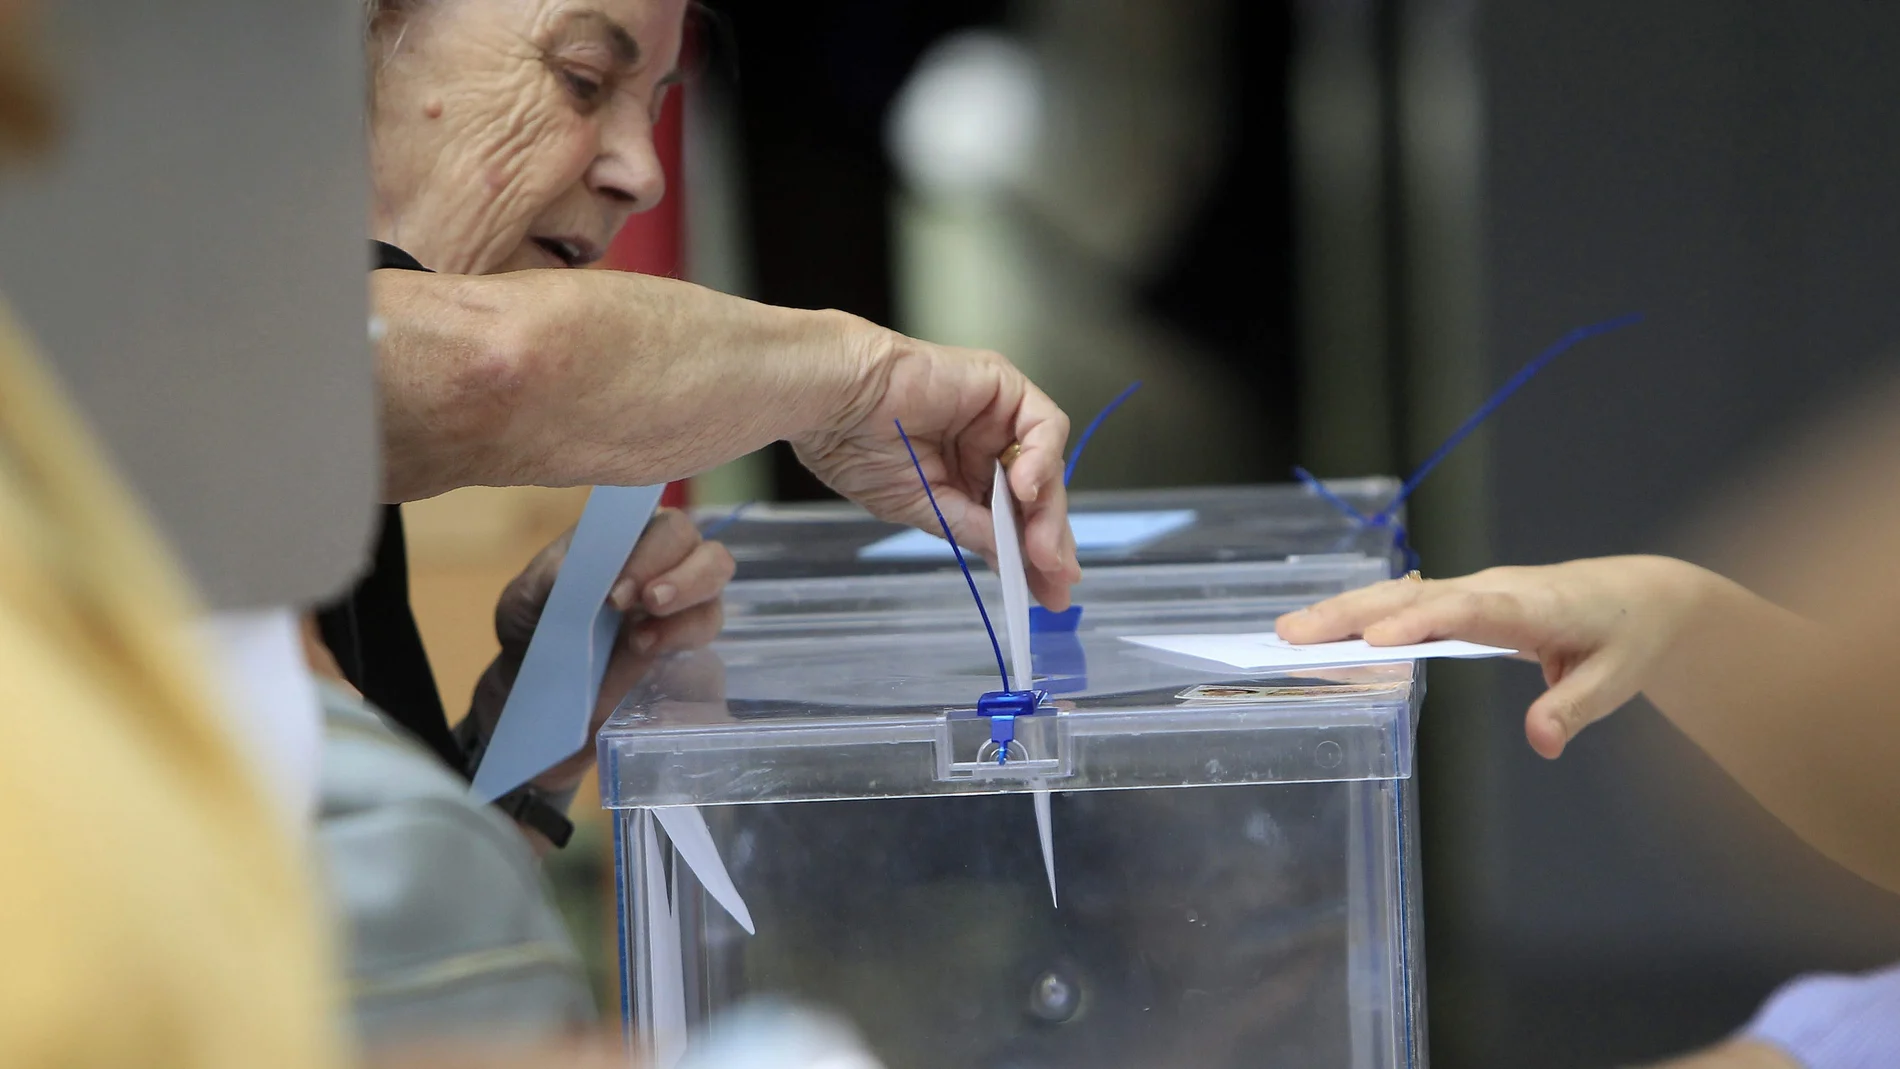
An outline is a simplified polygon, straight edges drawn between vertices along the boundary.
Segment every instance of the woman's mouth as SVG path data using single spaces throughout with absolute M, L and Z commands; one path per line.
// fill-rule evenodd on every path
M 532 243 L 546 253 L 561 266 L 571 268 L 584 266 L 600 259 L 602 254 L 598 247 L 584 239 L 571 237 L 536 237 L 530 239 Z

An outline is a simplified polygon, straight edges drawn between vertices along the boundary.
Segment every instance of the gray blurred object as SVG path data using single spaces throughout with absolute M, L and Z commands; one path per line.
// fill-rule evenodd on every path
M 1086 483 L 1116 487 L 1252 482 L 1285 477 L 1285 471 L 1263 470 L 1258 447 L 1268 430 L 1245 382 L 1203 345 L 1143 308 L 1135 295 L 1217 176 L 1223 137 L 1217 71 L 1222 61 L 1222 6 L 1213 0 L 1157 4 L 1142 0 L 1035 0 L 1020 7 L 1021 36 L 976 30 L 945 39 L 924 56 L 892 107 L 886 139 L 907 187 L 894 203 L 894 279 L 900 328 L 934 340 L 996 349 L 1009 355 L 1081 424 L 1134 379 L 1145 387 L 1114 419 L 1115 432 L 1092 441 Z
M 321 805 L 316 840 L 331 904 L 346 937 L 350 1004 L 356 1032 L 368 1046 L 445 1038 L 533 1041 L 557 1038 L 594 1023 L 596 1011 L 584 964 L 555 905 L 538 860 L 517 827 L 498 810 L 471 800 L 467 784 L 400 728 L 354 695 L 326 685 L 321 692 L 326 723 Z
M 362 566 L 380 480 L 365 282 L 367 204 L 360 4 L 348 0 L 273 5 L 221 0 L 73 0 L 49 5 L 52 71 L 67 107 L 65 143 L 50 162 L 11 181 L 0 203 L 0 285 L 190 569 L 214 610 L 314 601 L 342 589 Z

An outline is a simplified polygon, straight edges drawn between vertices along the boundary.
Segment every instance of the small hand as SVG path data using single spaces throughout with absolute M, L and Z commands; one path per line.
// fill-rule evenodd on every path
M 1310 644 L 1360 636 L 1373 645 L 1399 645 L 1439 639 L 1459 639 L 1519 649 L 1522 658 L 1540 662 L 1548 689 L 1527 711 L 1526 736 L 1539 755 L 1555 759 L 1582 728 L 1609 715 L 1645 688 L 1650 669 L 1680 634 L 1717 577 L 1686 562 L 1660 557 L 1618 557 L 1576 561 L 1544 567 L 1496 568 L 1445 581 L 1398 579 L 1353 591 L 1279 618 L 1275 631 L 1287 641 Z
M 794 443 L 801 460 L 828 485 L 881 517 L 935 533 L 940 529 L 894 423 L 901 421 L 945 518 L 960 546 L 993 560 L 995 548 L 989 500 L 995 461 L 1015 442 L 1022 448 L 1006 471 L 1010 487 L 1022 507 L 1026 571 L 1032 593 L 1054 611 L 1068 607 L 1068 588 L 1080 578 L 1062 478 L 1063 451 L 1069 430 L 1068 417 L 1007 360 L 995 353 L 935 345 L 880 331 L 884 349 L 857 402 L 835 427 Z
M 722 544 L 703 541 L 691 519 L 676 509 L 657 510 L 610 591 L 609 601 L 625 614 L 596 705 L 592 728 L 597 728 L 661 654 L 705 645 L 716 637 L 724 621 L 719 597 L 734 571 L 734 559 Z M 496 606 L 495 623 L 501 651 L 479 682 L 470 711 L 486 737 L 498 720 L 573 535 L 571 530 L 541 551 L 504 591 Z M 576 786 L 592 762 L 591 746 L 534 780 L 537 787 L 556 792 Z

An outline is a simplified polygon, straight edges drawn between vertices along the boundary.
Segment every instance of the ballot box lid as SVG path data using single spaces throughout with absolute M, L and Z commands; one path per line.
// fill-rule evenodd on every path
M 1366 526 L 1302 483 L 1076 493 L 1069 505 L 1082 565 L 1207 563 L 1282 560 L 1289 557 L 1350 554 L 1381 560 L 1392 575 L 1403 560 L 1390 529 Z M 757 504 L 698 509 L 701 527 L 732 549 L 740 580 L 870 574 L 912 574 L 956 569 L 947 545 L 929 534 L 876 520 L 857 507 L 843 503 Z M 1363 515 L 1376 515 L 1392 501 L 1400 486 L 1395 479 L 1375 477 L 1327 482 L 1328 491 Z

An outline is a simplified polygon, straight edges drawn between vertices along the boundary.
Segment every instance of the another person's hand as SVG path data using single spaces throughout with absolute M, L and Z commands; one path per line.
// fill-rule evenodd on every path
M 597 728 L 660 655 L 706 645 L 717 636 L 724 621 L 720 597 L 736 566 L 729 551 L 720 543 L 704 541 L 690 518 L 677 509 L 658 509 L 626 562 L 608 600 L 625 614 L 596 705 L 593 726 Z M 573 535 L 572 529 L 540 552 L 504 591 L 496 607 L 495 624 L 501 651 L 479 681 L 469 713 L 483 739 L 489 736 L 499 718 Z M 557 794 L 577 786 L 593 760 L 590 746 L 534 780 L 536 787 Z
M 1009 464 L 1007 476 L 1023 517 L 1025 561 L 1031 592 L 1046 606 L 1059 610 L 1068 606 L 1068 589 L 1080 576 L 1063 484 L 1064 452 L 1070 421 L 1057 405 L 1002 356 L 995 353 L 936 345 L 879 330 L 888 353 L 877 354 L 854 403 L 828 430 L 794 441 L 800 459 L 831 487 L 883 518 L 935 532 L 939 526 L 894 424 L 900 420 L 958 544 L 992 558 L 996 548 L 989 505 L 995 461 L 1018 443 L 1021 450 Z
M 1541 664 L 1548 689 L 1528 710 L 1525 735 L 1538 754 L 1554 759 L 1584 727 L 1609 715 L 1647 687 L 1652 666 L 1665 654 L 1711 592 L 1730 583 L 1705 570 L 1675 559 L 1639 556 L 1583 560 L 1548 566 L 1495 568 L 1451 580 L 1398 579 L 1356 590 L 1280 618 L 1275 629 L 1282 639 L 1297 643 L 1317 643 L 1361 636 L 1374 646 L 1399 645 L 1439 639 L 1458 639 L 1514 648 Z

